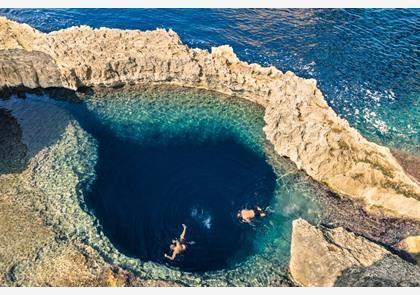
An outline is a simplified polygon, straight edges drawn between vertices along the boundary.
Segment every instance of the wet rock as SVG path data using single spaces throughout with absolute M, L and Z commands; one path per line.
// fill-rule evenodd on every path
M 291 250 L 291 257 L 289 267 L 291 277 L 301 286 L 332 286 L 336 285 L 355 286 L 385 285 L 390 286 L 413 286 L 420 285 L 420 268 L 391 253 L 383 247 L 345 230 L 341 228 L 329 229 L 322 227 L 316 227 L 301 219 L 293 221 L 293 228 Z
M 93 29 L 86 26 L 74 27 L 46 34 L 2 17 L 0 21 L 0 49 L 22 49 L 32 52 L 42 52 L 49 56 L 55 65 L 50 81 L 37 84 L 29 73 L 34 73 L 29 60 L 13 65 L 13 70 L 7 70 L 7 75 L 12 77 L 14 72 L 24 74 L 27 87 L 34 87 L 59 84 L 73 90 L 97 86 L 119 87 L 124 84 L 158 83 L 207 89 L 253 101 L 265 107 L 265 134 L 278 154 L 288 158 L 315 180 L 326 185 L 339 194 L 361 202 L 369 212 L 395 217 L 420 220 L 420 185 L 406 173 L 387 148 L 369 142 L 329 107 L 313 79 L 303 79 L 290 72 L 284 73 L 273 67 L 264 68 L 256 64 L 250 64 L 240 61 L 229 46 L 220 46 L 209 51 L 188 48 L 172 30 L 136 31 L 109 29 Z M 16 77 L 12 79 L 15 86 L 22 78 Z
M 41 150 L 29 160 L 28 166 L 22 173 L 0 174 L 0 286 L 178 286 L 174 279 L 162 280 L 157 275 L 147 277 L 142 273 L 111 265 L 105 261 L 113 260 L 118 263 L 131 265 L 134 269 L 139 263 L 138 259 L 130 259 L 122 256 L 96 229 L 93 217 L 81 208 L 83 201 L 78 193 L 78 185 L 92 179 L 96 157 L 96 148 L 94 139 L 74 121 L 64 120 L 68 123 L 55 143 Z
M 159 280 L 142 279 L 134 274 L 117 266 L 111 266 L 106 268 L 105 268 L 101 274 L 96 281 L 98 286 L 119 287 L 176 287 L 183 286 L 175 282 Z

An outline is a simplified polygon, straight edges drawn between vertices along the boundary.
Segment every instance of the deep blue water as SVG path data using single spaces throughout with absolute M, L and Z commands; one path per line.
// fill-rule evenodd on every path
M 341 117 L 345 118 L 368 138 L 380 143 L 419 153 L 420 139 L 420 76 L 419 71 L 420 33 L 420 10 L 416 9 L 333 9 L 253 9 L 107 9 L 38 9 L 32 10 L 0 9 L 0 14 L 27 23 L 45 32 L 82 24 L 98 27 L 102 26 L 129 29 L 137 29 L 172 28 L 180 35 L 183 41 L 191 46 L 209 49 L 213 46 L 227 44 L 231 45 L 242 60 L 268 65 L 273 65 L 284 71 L 290 70 L 303 77 L 316 79 L 328 102 Z
M 153 261 L 178 267 L 188 271 L 207 271 L 230 267 L 227 261 L 236 255 L 236 263 L 252 253 L 251 227 L 240 223 L 236 217 L 237 211 L 248 206 L 269 206 L 275 187 L 275 175 L 272 169 L 265 161 L 234 141 L 204 142 L 197 145 L 190 141 L 184 144 L 180 143 L 151 147 L 147 147 L 142 144 L 118 139 L 111 132 L 104 136 L 96 136 L 99 141 L 99 161 L 96 167 L 97 177 L 87 202 L 103 225 L 104 232 L 119 250 L 125 254 L 146 261 Z M 170 241 L 179 237 L 183 223 L 187 225 L 186 239 L 195 243 L 187 246 L 187 253 L 180 255 L 173 263 L 163 257 L 164 253 L 172 254 L 169 249 Z
M 260 122 L 247 129 L 243 129 L 251 118 L 242 113 L 243 108 L 250 107 L 243 101 L 236 105 L 231 101 L 224 102 L 214 98 L 195 96 L 191 99 L 185 93 L 157 92 L 156 96 L 141 95 L 133 97 L 116 97 L 112 99 L 96 100 L 87 103 L 87 109 L 80 105 L 72 105 L 71 109 L 82 125 L 98 142 L 98 162 L 96 166 L 96 178 L 86 197 L 87 205 L 99 220 L 104 233 L 121 252 L 142 261 L 152 261 L 189 271 L 198 272 L 231 268 L 255 252 L 253 245 L 255 233 L 254 227 L 240 223 L 235 215 L 240 209 L 258 206 L 264 208 L 270 206 L 274 198 L 276 186 L 276 175 L 262 153 L 252 145 L 253 140 L 245 141 L 234 135 L 234 130 L 240 128 L 240 132 L 248 138 L 256 131 L 259 137 L 262 131 Z M 164 253 L 170 254 L 170 240 L 178 238 L 182 230 L 181 224 L 187 224 L 186 240 L 193 243 L 173 263 L 164 257 Z M 262 121 L 262 113 L 259 109 L 257 118 Z M 233 121 L 239 126 L 230 126 Z

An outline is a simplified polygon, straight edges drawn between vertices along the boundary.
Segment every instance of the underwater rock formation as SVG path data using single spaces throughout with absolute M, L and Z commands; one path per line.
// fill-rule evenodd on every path
M 27 149 L 26 145 L 22 141 L 22 131 L 16 119 L 9 112 L 5 110 L 0 108 L 0 174 L 18 172 L 24 169 L 26 162 Z
M 4 91 L 13 87 L 29 88 L 62 87 L 76 90 L 82 87 L 104 86 L 117 87 L 126 84 L 152 83 L 167 84 L 207 89 L 253 101 L 265 107 L 265 134 L 279 155 L 287 157 L 314 179 L 325 184 L 338 193 L 364 202 L 365 209 L 388 216 L 420 220 L 420 187 L 417 181 L 408 176 L 387 148 L 369 142 L 329 107 L 313 79 L 303 79 L 290 72 L 283 73 L 274 67 L 265 68 L 255 64 L 250 64 L 240 61 L 229 46 L 220 46 L 209 51 L 198 49 L 191 49 L 183 44 L 175 32 L 159 29 L 152 31 L 125 30 L 101 28 L 96 30 L 86 26 L 74 27 L 45 34 L 25 25 L 0 17 L 0 50 L 2 50 L 0 62 L 0 89 Z M 43 60 L 46 66 L 38 67 Z
M 132 272 L 108 263 L 92 245 L 100 242 L 86 242 L 101 239 L 95 231 L 92 218 L 82 209 L 77 193 L 80 184 L 92 181 L 96 156 L 95 140 L 84 131 L 76 121 L 69 119 L 62 133 L 57 133 L 54 144 L 47 141 L 46 146 L 36 153 L 28 162 L 22 173 L 0 173 L 0 286 L 175 286 L 177 283 L 135 276 Z M 111 246 L 100 244 L 103 249 Z
M 318 228 L 302 219 L 298 219 L 293 222 L 293 229 L 289 270 L 292 277 L 299 285 L 308 286 L 420 286 L 420 268 L 391 253 L 383 247 L 356 235 L 342 228 L 327 229 L 322 227 Z

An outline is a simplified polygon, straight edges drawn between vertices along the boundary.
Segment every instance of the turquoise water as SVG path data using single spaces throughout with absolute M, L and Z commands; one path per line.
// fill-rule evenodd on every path
M 192 226 L 190 238 L 195 243 L 179 262 L 172 264 L 187 270 L 201 270 L 200 262 L 205 266 L 203 270 L 225 267 L 232 268 L 243 260 L 246 256 L 267 251 L 267 245 L 273 243 L 273 236 L 283 245 L 276 259 L 287 261 L 290 239 L 291 221 L 298 216 L 305 216 L 313 221 L 320 213 L 315 203 L 302 204 L 311 199 L 302 192 L 297 196 L 287 191 L 296 189 L 297 185 L 291 188 L 283 185 L 284 167 L 277 167 L 266 158 L 270 148 L 265 141 L 263 130 L 263 109 L 251 103 L 233 98 L 222 98 L 206 92 L 189 90 L 171 90 L 167 91 L 148 91 L 140 95 L 115 95 L 89 101 L 87 107 L 101 123 L 111 129 L 111 133 L 126 144 L 122 154 L 136 151 L 143 154 L 133 158 L 145 164 L 132 168 L 139 182 L 147 181 L 153 185 L 145 190 L 143 185 L 139 185 L 139 193 L 156 192 L 152 187 L 163 186 L 152 202 L 147 202 L 153 212 L 147 221 L 148 227 L 158 226 L 152 234 L 153 243 L 159 241 L 160 245 L 149 245 L 149 251 L 154 252 L 152 260 L 165 264 L 162 254 L 163 249 L 168 247 L 162 236 L 166 236 L 166 242 L 179 234 L 182 222 Z M 269 207 L 273 212 L 265 221 L 252 227 L 241 224 L 235 219 L 238 209 L 254 206 Z M 116 163 L 124 163 L 123 157 L 107 159 L 111 176 Z M 100 183 L 102 187 L 111 187 L 115 183 L 104 177 Z M 103 197 L 104 193 L 96 194 L 95 203 Z M 108 157 L 115 146 L 110 146 Z M 135 253 L 133 244 L 130 252 Z M 113 191 L 114 197 L 120 193 Z M 118 227 L 113 223 L 116 233 Z M 271 164 L 272 168 L 264 167 Z
M 420 78 L 419 74 L 420 16 L 420 9 L 238 9 L 51 9 L 0 9 L 0 14 L 31 25 L 40 30 L 47 32 L 75 25 L 105 26 L 114 28 L 147 30 L 158 28 L 172 28 L 178 33 L 183 41 L 190 46 L 208 49 L 214 46 L 229 44 L 242 60 L 259 63 L 266 66 L 273 65 L 283 71 L 290 70 L 305 78 L 315 78 L 328 103 L 340 116 L 346 119 L 366 137 L 373 141 L 420 154 Z
M 256 116 L 251 109 L 244 110 L 245 103 L 237 101 L 228 102 L 220 101 L 215 97 L 196 94 L 190 98 L 185 92 L 175 92 L 134 96 L 113 97 L 88 102 L 87 107 L 98 121 L 88 120 L 83 125 L 99 142 L 99 160 L 96 167 L 97 177 L 87 198 L 87 202 L 101 223 L 105 233 L 124 254 L 146 261 L 153 261 L 189 271 L 207 271 L 232 267 L 239 261 L 252 252 L 253 227 L 241 224 L 236 217 L 238 210 L 259 206 L 264 208 L 270 205 L 274 194 L 276 175 L 264 158 L 261 128 L 257 133 L 255 128 L 261 127 L 261 109 Z M 172 262 L 165 258 L 163 253 L 169 253 L 170 241 L 180 235 L 183 223 L 187 225 L 186 240 L 194 243 L 187 246 L 187 251 Z M 254 128 L 251 121 L 245 121 L 247 115 L 255 117 L 259 115 L 260 122 Z M 246 131 L 255 129 L 254 133 Z
M 65 129 L 65 125 L 73 118 L 97 141 L 97 151 L 91 151 L 95 155 L 95 175 L 89 185 L 82 188 L 80 198 L 85 203 L 82 207 L 98 219 L 98 230 L 107 236 L 116 248 L 131 259 L 155 262 L 176 270 L 204 273 L 204 277 L 223 279 L 230 275 L 234 279 L 252 278 L 257 270 L 261 282 L 273 276 L 284 276 L 290 249 L 291 221 L 299 216 L 315 222 L 322 220 L 322 213 L 314 197 L 316 190 L 284 160 L 275 155 L 270 145 L 266 142 L 262 129 L 264 125 L 262 108 L 252 103 L 203 91 L 177 88 L 153 88 L 129 94 L 123 93 L 88 99 L 83 103 L 72 103 L 31 95 L 24 99 L 14 98 L 0 102 L 0 109 L 8 112 L 15 117 L 22 129 L 24 141 L 34 154 L 43 148 L 37 146 L 36 134 L 49 134 L 48 130 L 55 133 Z M 180 256 L 173 263 L 163 259 L 163 253 L 169 253 L 169 242 L 180 234 L 182 222 L 187 225 L 187 240 L 194 242 L 185 254 Z M 237 221 L 236 214 L 239 209 L 260 206 L 268 210 L 268 217 L 248 226 Z M 55 143 L 45 137 L 41 142 L 48 146 Z M 57 138 L 57 134 L 51 134 L 51 138 Z

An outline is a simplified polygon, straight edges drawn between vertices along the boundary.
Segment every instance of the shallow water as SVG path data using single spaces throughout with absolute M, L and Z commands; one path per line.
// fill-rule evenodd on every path
M 328 103 L 341 117 L 345 118 L 364 135 L 373 141 L 420 154 L 420 80 L 419 73 L 420 61 L 419 57 L 420 35 L 420 10 L 416 9 L 244 9 L 237 10 L 227 9 L 92 9 L 0 9 L 0 14 L 29 24 L 41 30 L 47 32 L 75 25 L 103 26 L 126 29 L 154 29 L 158 27 L 174 29 L 189 46 L 209 49 L 213 46 L 230 44 L 242 60 L 259 63 L 263 65 L 273 65 L 284 71 L 290 70 L 305 78 L 315 78 Z
M 262 129 L 264 125 L 262 108 L 252 103 L 203 91 L 178 89 L 146 90 L 131 94 L 115 94 L 90 99 L 83 103 L 72 103 L 31 95 L 24 99 L 14 98 L 0 102 L 0 109 L 8 111 L 19 122 L 25 142 L 32 151 L 39 150 L 41 143 L 47 146 L 55 143 L 44 134 L 56 134 L 72 117 L 95 139 L 96 143 L 90 166 L 95 164 L 95 174 L 80 191 L 81 206 L 97 218 L 98 230 L 104 233 L 118 250 L 127 257 L 131 268 L 135 260 L 154 262 L 184 271 L 205 273 L 202 278 L 235 281 L 247 280 L 255 285 L 267 283 L 268 278 L 284 275 L 290 249 L 291 221 L 300 216 L 317 223 L 322 217 L 322 213 L 313 197 L 314 191 L 308 183 L 303 182 L 297 173 L 278 159 L 265 139 Z M 187 225 L 187 241 L 195 241 L 173 264 L 163 258 L 163 253 L 169 253 L 169 242 L 180 235 L 182 222 Z M 251 226 L 238 222 L 235 215 L 240 208 L 256 206 L 269 207 L 268 217 L 255 223 Z M 43 119 L 32 115 L 43 109 Z M 39 134 L 40 141 L 32 134 Z M 156 273 L 165 272 L 163 268 Z

